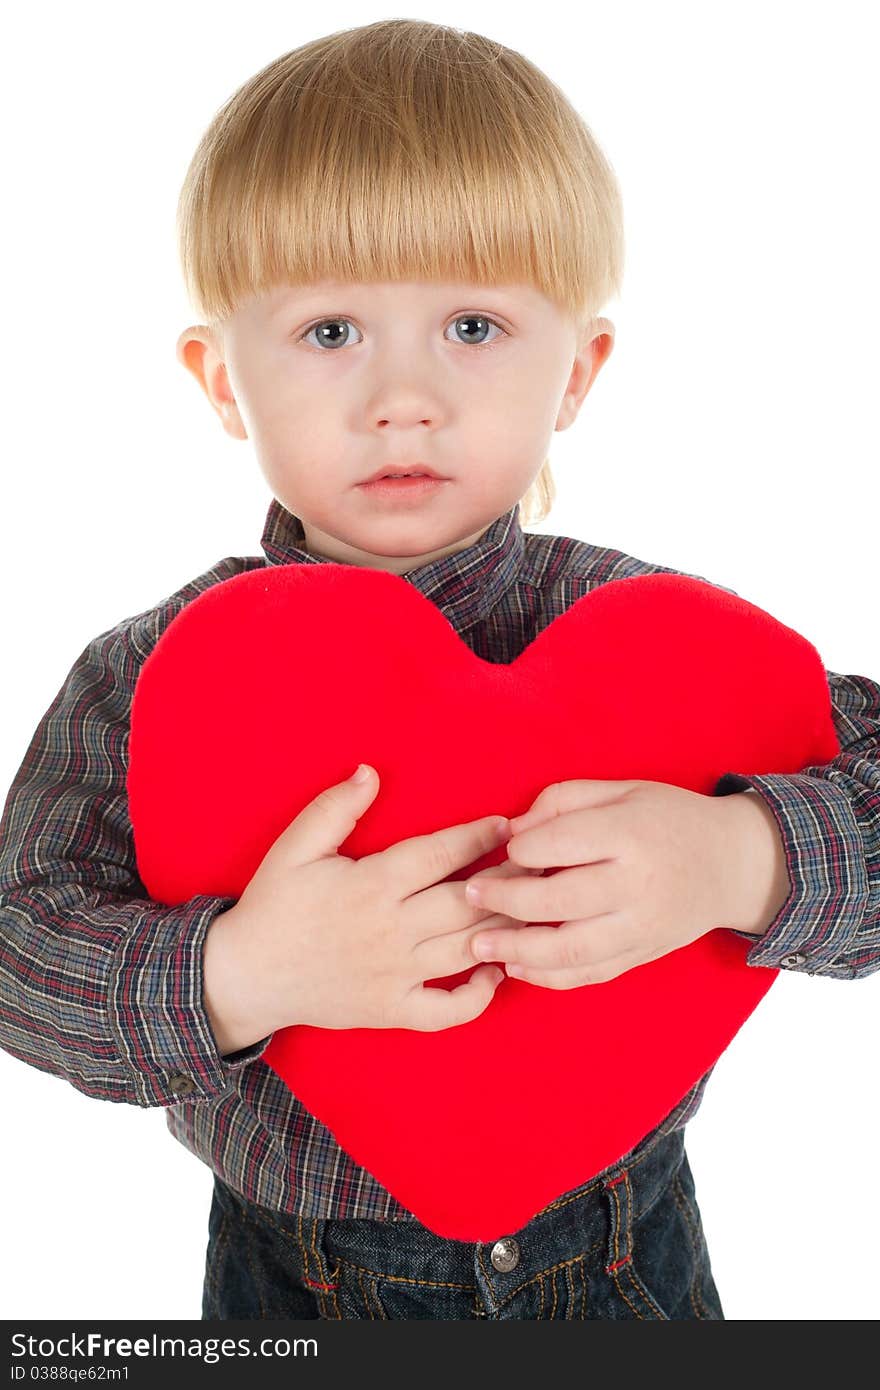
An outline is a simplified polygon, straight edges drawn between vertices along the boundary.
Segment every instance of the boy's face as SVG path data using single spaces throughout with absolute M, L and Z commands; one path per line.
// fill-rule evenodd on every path
M 177 343 L 178 358 L 197 377 L 230 436 L 251 440 L 273 495 L 303 523 L 307 551 L 334 560 L 401 574 L 473 544 L 498 517 L 520 501 L 540 471 L 554 431 L 569 427 L 613 343 L 613 324 L 597 318 L 579 343 L 574 322 L 531 285 L 487 286 L 431 282 L 325 283 L 279 288 L 246 302 L 226 323 L 220 339 L 202 325 L 184 330 Z M 446 480 L 428 488 L 362 486 L 378 471 L 399 466 L 416 472 L 422 464 Z

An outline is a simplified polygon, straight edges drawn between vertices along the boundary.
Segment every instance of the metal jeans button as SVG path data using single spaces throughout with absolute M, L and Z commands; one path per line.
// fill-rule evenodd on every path
M 516 1267 L 519 1261 L 519 1247 L 517 1241 L 512 1238 L 503 1238 L 495 1243 L 490 1254 L 491 1262 L 495 1269 L 501 1272 L 508 1272 Z

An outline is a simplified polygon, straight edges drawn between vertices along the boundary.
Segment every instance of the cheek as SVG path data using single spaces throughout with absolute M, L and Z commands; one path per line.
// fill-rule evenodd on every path
M 508 457 L 518 453 L 525 457 L 532 457 L 536 451 L 544 447 L 547 438 L 554 428 L 559 407 L 559 394 L 545 364 L 533 371 L 518 371 L 486 384 L 486 388 L 473 403 L 474 409 L 478 412 L 483 432 L 503 444 Z
M 501 412 L 491 422 L 484 433 L 482 446 L 474 452 L 474 462 L 485 477 L 500 481 L 507 480 L 525 486 L 546 457 L 548 439 L 547 432 L 533 414 L 521 409 Z
M 267 403 L 266 411 L 259 420 L 255 439 L 267 470 L 275 474 L 296 473 L 305 483 L 313 476 L 335 476 L 345 469 L 348 452 L 339 416 L 334 417 L 329 409 L 325 412 L 309 407 L 305 400 L 295 399 L 290 392 L 287 398 Z

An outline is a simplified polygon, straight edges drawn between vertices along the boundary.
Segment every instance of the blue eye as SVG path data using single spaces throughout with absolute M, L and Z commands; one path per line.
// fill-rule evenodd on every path
M 352 321 L 343 318 L 331 319 L 321 321 L 310 328 L 302 336 L 306 341 L 312 333 L 319 333 L 320 346 L 335 349 L 346 344 L 349 336 L 346 328 L 342 333 L 335 332 L 340 326 L 347 325 Z
M 318 335 L 314 345 L 333 350 L 346 346 L 350 337 L 348 326 L 352 321 L 341 316 L 337 318 L 329 318 L 314 324 L 301 335 L 301 341 L 308 341 L 313 333 Z M 457 329 L 458 325 L 468 325 L 467 331 L 471 334 L 481 334 L 494 326 L 500 336 L 506 336 L 505 330 L 492 319 L 478 314 L 458 315 L 452 322 L 451 326 Z M 476 341 L 472 335 L 470 338 L 459 338 L 459 344 L 480 347 L 492 345 L 498 338 Z
M 505 332 L 493 319 L 480 315 L 459 315 L 453 322 L 453 327 L 457 328 L 459 324 L 477 325 L 476 332 L 481 332 L 483 328 L 495 327 L 502 336 Z M 491 339 L 487 344 L 484 339 L 474 344 L 472 339 L 463 341 L 478 346 L 487 346 L 497 340 Z

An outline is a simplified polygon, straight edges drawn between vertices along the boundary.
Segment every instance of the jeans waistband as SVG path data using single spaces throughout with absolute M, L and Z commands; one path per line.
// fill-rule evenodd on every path
M 332 1264 L 339 1260 L 382 1270 L 386 1277 L 431 1281 L 441 1267 L 447 1280 L 472 1283 L 475 1271 L 484 1271 L 487 1278 L 504 1269 L 506 1261 L 515 1260 L 518 1279 L 523 1279 L 604 1245 L 608 1254 L 609 1270 L 630 1260 L 632 1228 L 665 1192 L 680 1169 L 684 1152 L 684 1127 L 665 1133 L 661 1127 L 601 1174 L 550 1203 L 518 1230 L 502 1233 L 495 1240 L 475 1243 L 441 1237 L 416 1220 L 324 1219 L 273 1211 L 253 1204 L 228 1188 L 225 1193 L 261 1223 L 270 1223 L 307 1251 L 310 1247 Z

